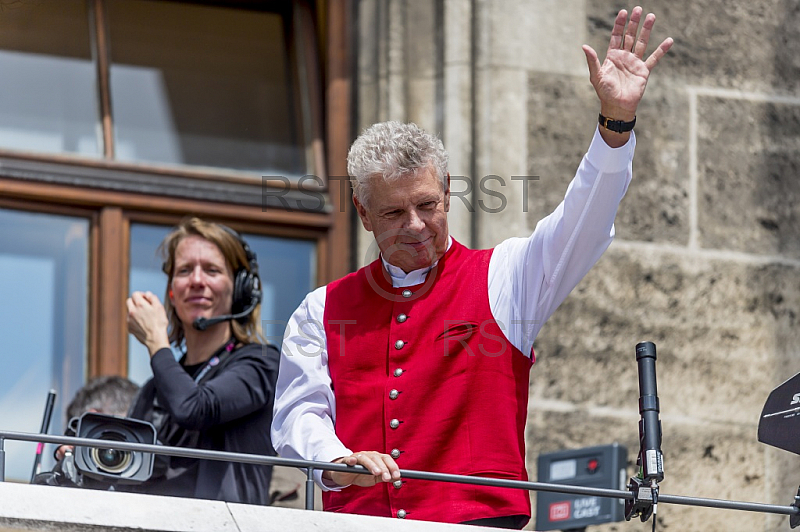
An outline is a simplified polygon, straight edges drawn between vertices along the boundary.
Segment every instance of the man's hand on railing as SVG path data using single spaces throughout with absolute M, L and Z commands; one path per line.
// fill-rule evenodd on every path
M 337 485 L 342 486 L 355 485 L 365 487 L 372 486 L 379 482 L 391 482 L 401 479 L 399 467 L 390 455 L 372 451 L 360 451 L 348 456 L 333 460 L 333 463 L 341 463 L 351 466 L 361 465 L 371 472 L 372 476 L 363 474 L 327 471 L 323 474 L 323 478 L 331 481 Z

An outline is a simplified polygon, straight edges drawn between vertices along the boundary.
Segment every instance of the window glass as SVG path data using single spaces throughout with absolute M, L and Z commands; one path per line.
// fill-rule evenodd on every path
M 162 262 L 157 254 L 157 249 L 160 243 L 169 232 L 171 228 L 166 226 L 157 226 L 138 224 L 132 224 L 130 232 L 130 266 L 129 283 L 130 291 L 150 291 L 157 295 L 162 302 L 166 291 L 166 277 L 161 270 Z M 149 362 L 149 354 L 147 350 L 133 335 L 128 334 L 128 378 L 141 386 L 152 374 Z
M 11 211 L 0 209 L 0 291 L 4 299 L 0 309 L 0 336 L 3 340 L 3 370 L 0 374 L 0 427 L 12 431 L 38 433 L 41 427 L 48 390 L 56 390 L 57 397 L 49 429 L 50 434 L 62 434 L 66 424 L 65 415 L 66 406 L 85 380 L 86 364 L 87 285 L 88 241 L 89 223 L 85 219 Z M 36 444 L 7 440 L 5 463 L 7 480 L 30 481 Z M 53 466 L 51 445 L 47 445 L 43 453 L 42 471 Z
M 294 71 L 288 60 L 287 36 L 283 16 L 277 13 L 161 1 L 119 0 L 108 3 L 111 63 L 110 76 L 116 156 L 119 160 L 216 167 L 273 175 L 298 176 L 306 174 L 304 135 L 298 119 L 300 111 Z
M 89 156 L 101 156 L 102 150 L 98 135 L 99 122 L 96 73 L 91 57 L 89 25 L 85 2 L 81 0 L 40 0 L 28 2 L 3 2 L 0 6 L 0 103 L 0 148 L 40 152 L 73 153 Z
M 314 241 L 300 240 L 245 234 L 244 238 L 257 257 L 264 295 L 261 307 L 261 320 L 267 340 L 277 346 L 281 345 L 285 325 L 291 314 L 305 297 L 316 285 L 316 245 Z M 161 259 L 156 254 L 158 246 L 172 227 L 131 224 L 131 267 L 129 284 L 131 291 L 151 291 L 163 300 L 166 290 L 166 275 L 161 272 Z M 128 355 L 128 378 L 142 385 L 152 374 L 149 363 L 149 355 L 145 347 L 129 334 Z

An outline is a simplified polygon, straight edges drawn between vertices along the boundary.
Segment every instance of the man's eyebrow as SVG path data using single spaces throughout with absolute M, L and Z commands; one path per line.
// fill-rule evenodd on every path
M 392 205 L 388 206 L 385 206 L 377 211 L 379 212 L 377 213 L 384 213 L 391 212 L 397 210 L 402 210 L 403 208 L 402 206 Z
M 431 201 L 439 201 L 443 199 L 442 193 L 436 192 L 427 192 L 415 197 L 414 196 L 410 197 L 410 203 L 416 204 Z M 390 212 L 394 210 L 402 210 L 405 208 L 403 204 L 389 204 L 391 205 L 386 205 L 379 209 L 375 212 L 382 213 Z

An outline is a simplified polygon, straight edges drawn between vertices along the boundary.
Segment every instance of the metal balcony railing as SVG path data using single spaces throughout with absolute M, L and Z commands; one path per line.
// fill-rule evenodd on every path
M 314 510 L 314 471 L 323 470 L 366 474 L 370 474 L 364 467 L 239 453 L 172 447 L 157 445 L 51 435 L 5 431 L 0 431 L 0 481 L 5 481 L 5 440 L 48 443 L 121 450 L 203 459 L 298 468 L 306 471 L 305 508 Z M 630 491 L 536 482 L 511 480 L 411 470 L 400 470 L 403 478 L 528 490 L 603 497 L 631 500 L 635 497 Z M 783 506 L 759 503 L 659 494 L 658 502 L 663 503 L 788 515 L 794 518 L 800 517 L 800 508 L 792 505 Z

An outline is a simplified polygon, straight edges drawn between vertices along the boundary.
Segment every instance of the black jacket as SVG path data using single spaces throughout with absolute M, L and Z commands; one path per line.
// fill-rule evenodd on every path
M 220 355 L 218 365 L 210 366 L 197 383 L 167 348 L 160 350 L 150 359 L 154 377 L 143 385 L 129 413 L 129 417 L 152 422 L 157 429 L 159 441 L 164 445 L 274 456 L 275 452 L 269 439 L 280 352 L 271 345 L 249 344 Z M 163 456 L 158 456 L 152 478 L 144 484 L 124 487 L 127 491 L 255 504 L 270 504 L 269 487 L 272 471 L 270 466 Z M 195 370 L 198 376 L 205 364 Z

